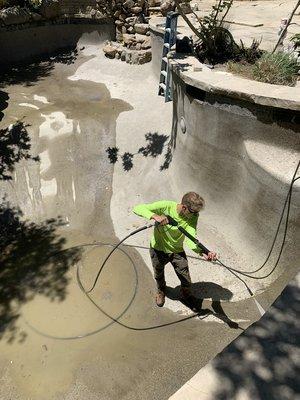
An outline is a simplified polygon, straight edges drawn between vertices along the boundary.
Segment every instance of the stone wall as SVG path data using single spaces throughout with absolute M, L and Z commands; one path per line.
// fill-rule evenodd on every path
M 74 14 L 79 12 L 80 10 L 84 11 L 87 7 L 91 7 L 95 8 L 97 5 L 97 1 L 95 0 L 60 0 L 60 5 L 62 13 L 70 14 Z

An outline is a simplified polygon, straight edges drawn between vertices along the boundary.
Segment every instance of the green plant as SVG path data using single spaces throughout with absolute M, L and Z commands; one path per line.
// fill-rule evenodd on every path
M 249 79 L 253 79 L 253 64 L 251 64 L 243 62 L 238 62 L 230 61 L 227 63 L 227 67 L 228 71 L 241 76 Z
M 273 84 L 293 86 L 296 83 L 300 67 L 297 63 L 297 60 L 291 55 L 287 53 L 281 52 L 274 53 L 266 53 L 254 64 L 253 69 L 253 78 L 259 81 Z
M 233 0 L 217 0 L 216 4 L 212 7 L 210 14 L 200 19 L 194 12 L 194 15 L 200 27 L 196 27 L 185 14 L 181 8 L 179 0 L 175 0 L 179 12 L 183 18 L 187 23 L 198 39 L 194 46 L 194 48 L 196 55 L 201 62 L 206 62 L 214 64 L 226 61 L 233 58 L 236 51 L 237 46 L 229 30 L 225 28 L 224 23 L 226 17 L 232 5 Z
M 263 52 L 259 47 L 261 42 L 255 39 L 254 38 L 250 47 L 245 47 L 244 42 L 240 39 L 241 44 L 236 49 L 236 53 L 234 59 L 237 62 L 241 61 L 242 62 L 246 63 L 253 64 L 262 56 Z
M 291 38 L 291 40 L 294 44 L 294 47 L 297 51 L 298 48 L 300 51 L 300 33 L 296 34 Z

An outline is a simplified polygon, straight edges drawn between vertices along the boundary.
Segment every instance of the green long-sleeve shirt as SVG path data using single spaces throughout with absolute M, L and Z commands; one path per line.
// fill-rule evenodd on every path
M 195 238 L 196 236 L 196 230 L 198 218 L 198 215 L 194 214 L 187 219 L 180 216 L 177 211 L 177 202 L 163 200 L 148 204 L 141 204 L 134 207 L 133 212 L 140 216 L 150 220 L 154 214 L 161 215 L 168 215 L 173 218 L 176 222 Z M 166 253 L 178 253 L 183 251 L 183 243 L 185 242 L 189 248 L 199 254 L 202 254 L 201 249 L 193 242 L 180 232 L 176 226 L 165 225 L 163 226 L 154 227 L 154 233 L 151 239 L 151 247 Z

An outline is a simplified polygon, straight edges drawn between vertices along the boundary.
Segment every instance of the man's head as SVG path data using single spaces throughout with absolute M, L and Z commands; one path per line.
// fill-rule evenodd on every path
M 204 207 L 205 203 L 203 198 L 198 194 L 194 192 L 187 192 L 183 197 L 181 201 L 181 212 L 180 212 L 182 216 L 188 217 L 194 214 L 198 214 Z

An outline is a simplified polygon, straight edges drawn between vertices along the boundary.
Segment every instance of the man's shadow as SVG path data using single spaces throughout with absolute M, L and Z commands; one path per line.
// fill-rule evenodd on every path
M 237 329 L 242 329 L 238 324 L 230 319 L 226 314 L 221 304 L 221 300 L 227 301 L 231 299 L 233 295 L 231 291 L 215 283 L 211 282 L 197 282 L 192 284 L 191 294 L 188 298 L 184 299 L 181 297 L 180 290 L 180 286 L 173 288 L 167 286 L 166 291 L 166 296 L 170 299 L 179 301 L 194 312 L 202 316 L 213 315 L 221 320 L 227 324 L 230 328 Z M 211 299 L 211 304 L 212 310 L 207 308 L 202 308 L 203 302 L 206 299 Z

